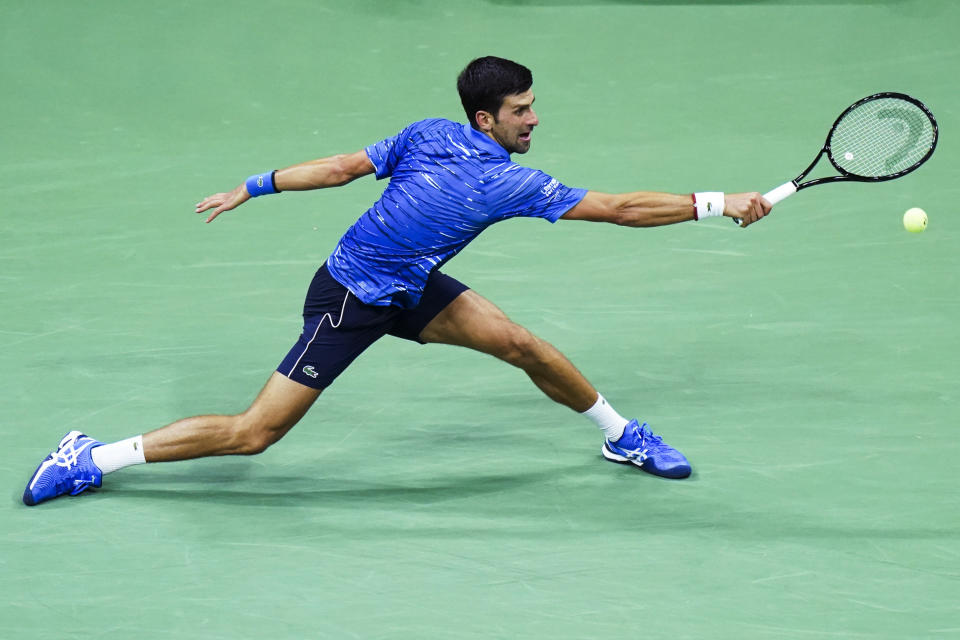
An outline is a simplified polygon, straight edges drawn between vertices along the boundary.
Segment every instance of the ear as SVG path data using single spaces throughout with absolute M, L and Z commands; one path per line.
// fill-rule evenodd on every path
M 487 132 L 491 130 L 496 120 L 493 115 L 486 111 L 481 110 L 476 112 L 475 116 L 476 122 L 481 131 Z

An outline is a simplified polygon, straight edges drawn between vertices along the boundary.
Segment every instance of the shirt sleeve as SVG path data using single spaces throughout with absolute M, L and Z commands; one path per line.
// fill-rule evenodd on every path
M 366 147 L 366 153 L 376 169 L 376 176 L 378 180 L 392 176 L 394 170 L 402 157 L 407 145 L 410 134 L 416 123 L 407 127 L 396 135 Z
M 588 190 L 568 187 L 544 172 L 516 165 L 512 165 L 497 182 L 491 199 L 499 214 L 505 217 L 519 216 L 544 218 L 551 222 L 555 222 L 564 214 L 580 202 L 586 194 Z

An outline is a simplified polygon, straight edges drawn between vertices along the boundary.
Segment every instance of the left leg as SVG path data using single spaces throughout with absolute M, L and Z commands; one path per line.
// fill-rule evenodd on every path
M 419 339 L 425 343 L 441 343 L 463 346 L 495 356 L 524 370 L 534 383 L 550 398 L 594 420 L 606 435 L 601 452 L 604 458 L 613 462 L 634 465 L 653 474 L 670 478 L 684 478 L 691 474 L 690 464 L 682 454 L 652 433 L 646 423 L 641 424 L 636 420 L 627 421 L 613 410 L 569 360 L 553 346 L 512 321 L 492 303 L 473 291 L 467 289 L 446 305 L 420 332 Z
M 565 356 L 553 346 L 512 321 L 493 303 L 471 290 L 466 290 L 445 307 L 421 332 L 420 339 L 426 343 L 439 343 L 463 346 L 495 356 L 523 370 L 542 391 L 553 400 L 581 413 L 591 408 L 598 399 L 597 391 Z

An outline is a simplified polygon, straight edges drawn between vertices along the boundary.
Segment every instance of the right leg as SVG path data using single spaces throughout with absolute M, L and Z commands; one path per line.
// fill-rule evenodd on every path
M 284 436 L 305 414 L 320 395 L 321 390 L 305 386 L 275 372 L 247 411 L 237 415 L 209 415 L 186 418 L 143 435 L 143 451 L 146 462 L 163 462 L 224 455 L 253 455 L 261 452 Z

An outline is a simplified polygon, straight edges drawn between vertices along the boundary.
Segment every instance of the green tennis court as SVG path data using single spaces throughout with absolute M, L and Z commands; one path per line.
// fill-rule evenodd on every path
M 0 635 L 4 638 L 272 638 L 960 638 L 960 496 L 956 489 L 960 323 L 957 123 L 960 5 L 947 0 L 507 1 L 47 2 L 6 1 L 0 18 L 3 199 L 0 253 L 2 481 L 8 497 L 0 509 Z M 922 99 L 938 118 L 942 139 L 932 160 L 910 177 L 878 185 L 834 184 L 796 194 L 747 231 L 718 219 L 647 230 L 520 219 L 492 227 L 445 268 L 564 352 L 622 413 L 646 420 L 692 460 L 694 477 L 674 483 L 601 460 L 601 434 L 588 421 L 546 399 L 520 371 L 468 350 L 383 339 L 361 356 L 284 440 L 260 456 L 142 466 L 112 474 L 98 491 L 26 509 L 19 497 L 37 462 L 72 428 L 108 442 L 148 431 L 187 415 L 243 411 L 297 337 L 305 287 L 342 233 L 383 189 L 370 177 L 341 189 L 260 199 L 205 226 L 192 205 L 208 193 L 229 189 L 254 172 L 359 149 L 427 116 L 464 120 L 454 82 L 465 62 L 488 53 L 515 59 L 532 68 L 541 124 L 522 164 L 543 169 L 569 185 L 605 191 L 767 190 L 789 180 L 811 160 L 834 118 L 847 104 L 877 91 L 902 91 Z M 915 205 L 931 214 L 925 234 L 907 234 L 900 216 Z

